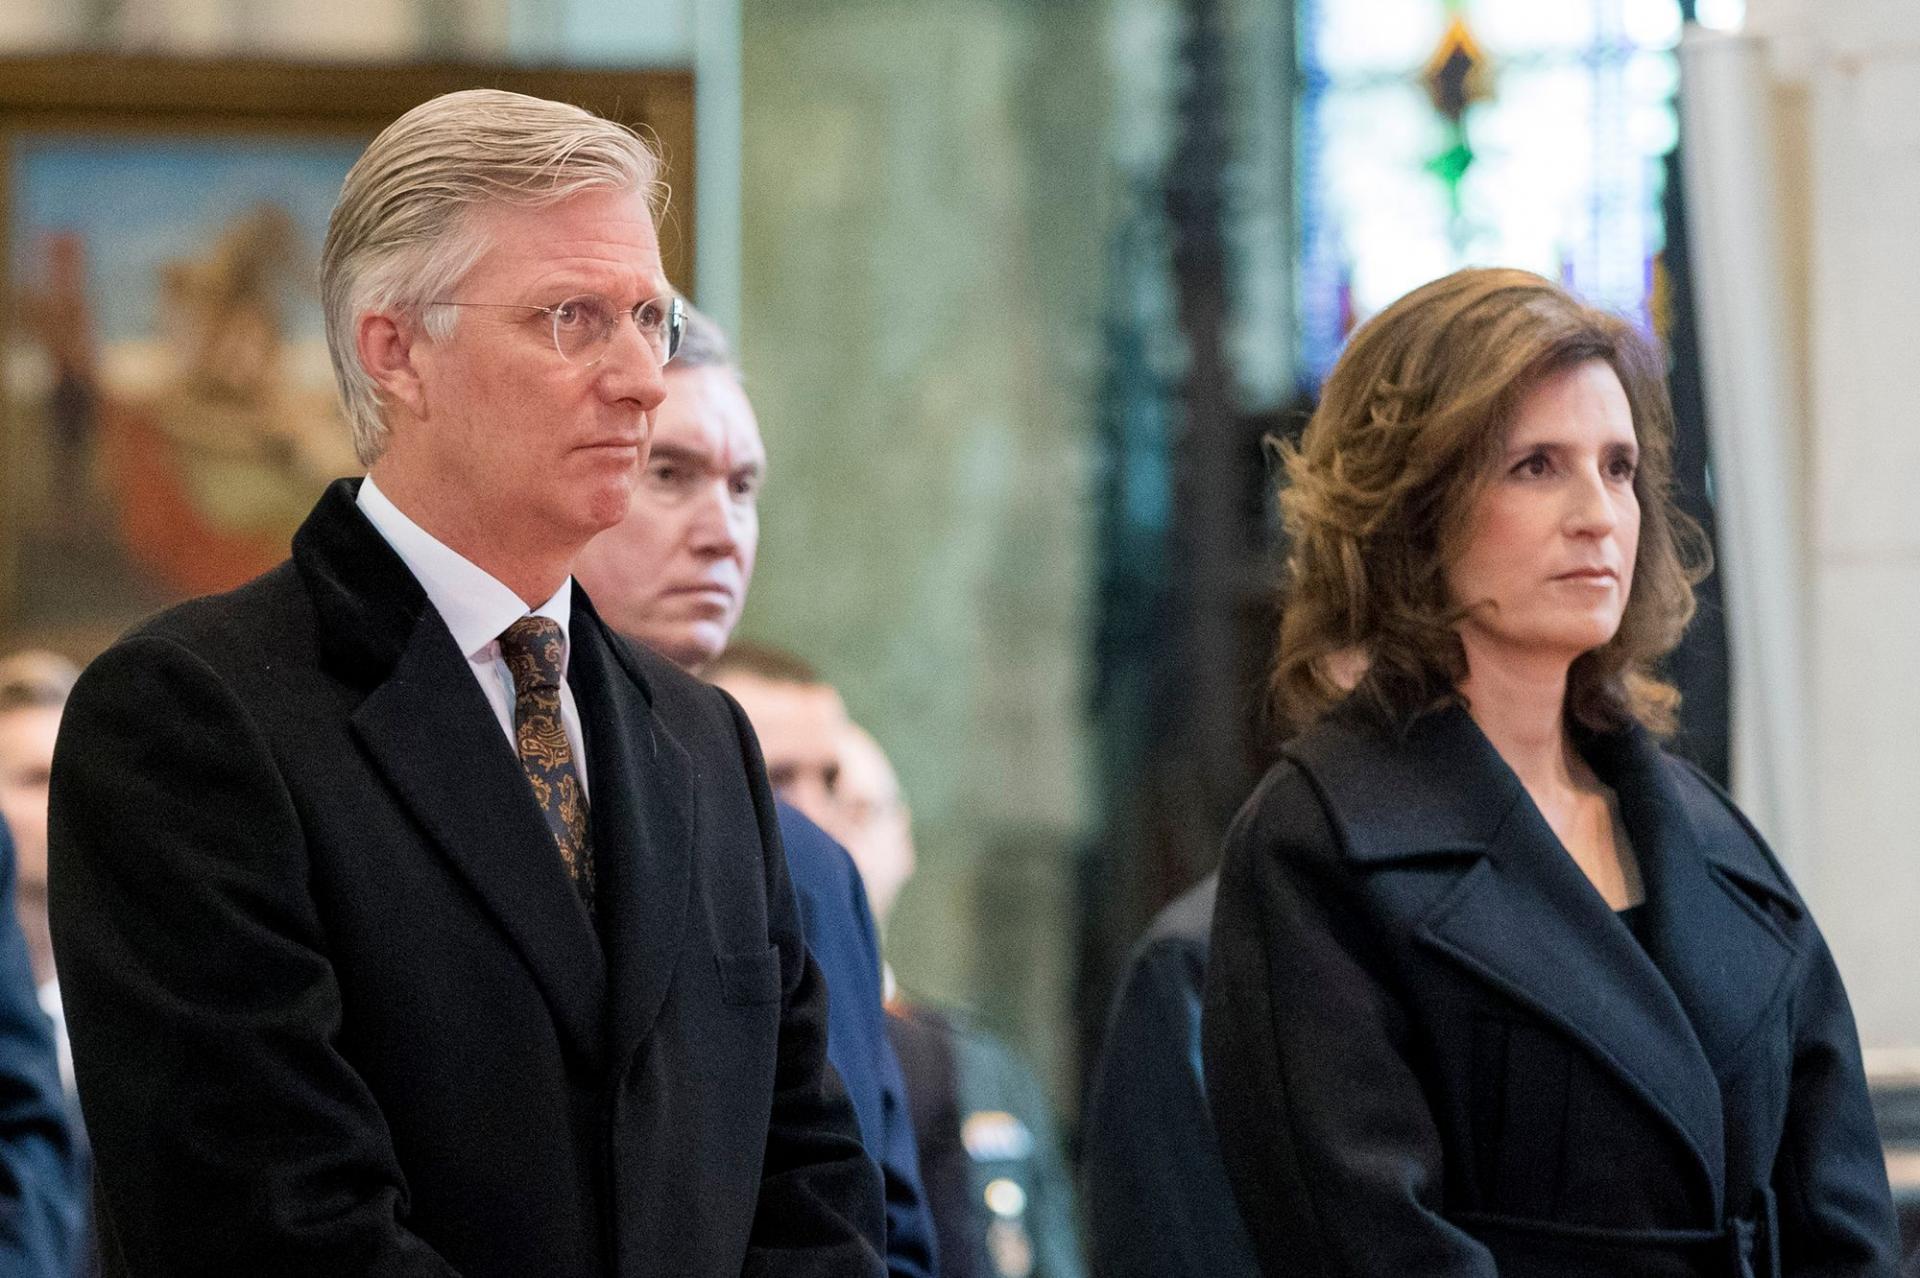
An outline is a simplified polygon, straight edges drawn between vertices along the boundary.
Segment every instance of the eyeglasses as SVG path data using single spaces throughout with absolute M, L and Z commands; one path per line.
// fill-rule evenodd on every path
M 551 319 L 554 346 L 565 361 L 589 367 L 605 355 L 622 313 L 630 314 L 640 334 L 663 365 L 672 360 L 680 348 L 685 326 L 685 306 L 679 297 L 643 300 L 626 312 L 604 297 L 593 293 L 570 297 L 553 306 L 473 302 L 435 301 L 428 305 L 520 310 L 547 314 Z

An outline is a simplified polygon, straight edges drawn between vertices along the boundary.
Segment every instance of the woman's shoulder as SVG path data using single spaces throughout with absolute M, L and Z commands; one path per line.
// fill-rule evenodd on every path
M 1441 706 L 1404 724 L 1387 723 L 1363 708 L 1348 705 L 1318 721 L 1284 744 L 1281 761 L 1263 784 L 1267 805 L 1313 803 L 1322 812 L 1348 859 L 1363 863 L 1393 863 L 1435 855 L 1451 855 L 1486 847 L 1524 791 L 1461 706 Z
M 1751 887 L 1776 897 L 1796 915 L 1805 913 L 1805 906 L 1790 877 L 1769 844 L 1729 793 L 1694 762 L 1661 747 L 1650 751 L 1658 761 L 1660 778 L 1673 794 L 1688 821 L 1703 856 L 1715 866 Z
M 1267 845 L 1305 843 L 1333 848 L 1336 843 L 1326 804 L 1309 773 L 1298 760 L 1283 753 L 1263 775 L 1239 811 L 1229 829 L 1228 842 Z

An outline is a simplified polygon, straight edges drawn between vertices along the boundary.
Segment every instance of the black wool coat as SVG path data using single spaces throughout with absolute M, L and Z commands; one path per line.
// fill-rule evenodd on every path
M 1205 1072 L 1224 1159 L 1264 1273 L 1279 1278 L 1748 1278 L 1892 1275 L 1896 1251 L 1894 1217 L 1850 1010 L 1827 945 L 1784 872 L 1725 795 L 1638 730 L 1582 740 L 1584 754 L 1614 791 L 1648 891 L 1643 945 L 1592 888 L 1469 714 L 1456 706 L 1420 717 L 1403 737 L 1347 707 L 1295 738 L 1242 813 L 1228 841 L 1214 923 L 1204 1018 Z
M 881 1194 L 843 1089 L 825 1061 L 826 991 L 804 944 L 759 751 L 741 713 L 726 697 L 613 635 L 576 592 L 568 678 L 583 720 L 598 876 L 598 932 L 568 879 L 507 738 L 425 592 L 357 508 L 346 480 L 330 489 L 295 539 L 292 560 L 233 593 L 181 606 L 138 628 L 93 664 L 72 694 L 56 753 L 52 818 L 52 917 L 84 1111 L 95 1148 L 102 1252 L 108 1275 L 273 1275 L 277 1278 L 621 1278 L 880 1275 Z

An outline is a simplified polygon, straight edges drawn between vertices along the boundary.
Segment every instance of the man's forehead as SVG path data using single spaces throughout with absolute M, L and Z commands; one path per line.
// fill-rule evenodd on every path
M 508 271 L 527 279 L 532 287 L 547 290 L 608 292 L 637 297 L 662 296 L 669 292 L 651 207 L 641 193 L 594 189 L 545 206 L 489 205 L 475 212 L 475 223 L 488 245 L 473 269 L 475 276 Z
M 764 445 L 749 403 L 731 370 L 715 366 L 702 366 L 669 374 L 667 398 L 656 413 L 650 455 L 698 463 L 728 473 L 742 469 L 764 469 L 766 460 Z
M 836 751 L 839 725 L 846 715 L 838 693 L 829 685 L 774 680 L 755 674 L 733 672 L 722 675 L 718 681 L 741 702 L 760 736 L 779 735 L 810 747 L 816 740 L 830 751 Z

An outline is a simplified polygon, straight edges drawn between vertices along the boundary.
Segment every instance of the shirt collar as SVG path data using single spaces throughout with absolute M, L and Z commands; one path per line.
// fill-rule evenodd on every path
M 369 476 L 362 481 L 357 499 L 358 508 L 413 573 L 446 625 L 460 651 L 473 660 L 488 654 L 500 635 L 514 622 L 531 614 L 554 620 L 561 629 L 563 654 L 570 655 L 571 577 L 564 580 L 552 597 L 531 611 L 509 587 L 422 529 L 393 503 Z

